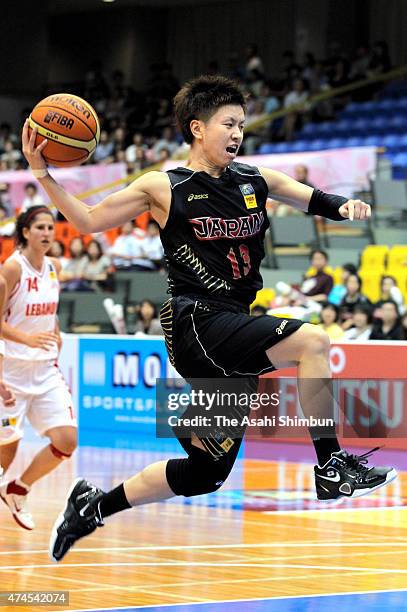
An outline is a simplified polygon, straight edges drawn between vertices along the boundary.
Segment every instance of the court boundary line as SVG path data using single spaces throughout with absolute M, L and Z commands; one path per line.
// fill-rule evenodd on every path
M 318 594 L 292 595 L 260 598 L 220 600 L 210 600 L 206 602 L 173 603 L 167 604 L 157 604 L 137 606 L 125 606 L 102 608 L 86 608 L 70 610 L 69 612 L 105 612 L 117 610 L 139 610 L 152 608 L 173 607 L 177 606 L 198 605 L 218 604 L 229 603 L 238 603 L 255 602 L 279 600 L 297 599 L 319 597 L 332 597 L 339 596 L 362 595 L 366 595 L 380 593 L 390 593 L 405 592 L 407 591 L 407 587 L 406 588 L 357 591 L 341 592 Z

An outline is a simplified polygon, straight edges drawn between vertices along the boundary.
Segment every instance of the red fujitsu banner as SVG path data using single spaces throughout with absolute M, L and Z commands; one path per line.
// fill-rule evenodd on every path
M 330 353 L 331 368 L 333 375 L 333 394 L 335 398 L 337 431 L 343 437 L 362 444 L 371 443 L 371 439 L 383 441 L 387 446 L 403 448 L 407 447 L 407 342 L 389 342 L 373 341 L 365 344 L 345 343 L 332 345 Z M 302 441 L 306 428 L 303 423 L 298 427 L 296 420 L 304 417 L 299 402 L 295 367 L 265 375 L 260 384 L 260 391 L 277 391 L 280 395 L 280 401 L 276 414 L 276 427 L 260 430 L 265 437 Z

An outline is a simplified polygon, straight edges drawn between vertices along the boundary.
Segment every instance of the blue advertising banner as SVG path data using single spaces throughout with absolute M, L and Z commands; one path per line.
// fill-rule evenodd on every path
M 78 383 L 79 441 L 81 445 L 132 448 L 148 447 L 163 450 L 179 448 L 178 440 L 156 440 L 156 379 L 169 379 L 169 385 L 179 386 L 184 384 L 169 362 L 163 338 L 142 339 L 112 336 L 96 337 L 80 337 L 79 344 L 79 379 Z

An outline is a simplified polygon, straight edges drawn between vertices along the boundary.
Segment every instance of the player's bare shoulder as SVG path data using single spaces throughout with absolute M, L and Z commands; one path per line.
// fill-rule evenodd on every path
M 165 172 L 159 171 L 150 171 L 140 177 L 137 181 L 139 187 L 142 188 L 149 197 L 150 205 L 150 210 L 152 215 L 162 228 L 164 227 L 168 216 L 171 200 L 171 187 L 169 177 Z
M 9 258 L 3 265 L 0 269 L 0 273 L 5 280 L 7 284 L 7 288 L 9 293 L 13 290 L 15 286 L 20 280 L 22 271 L 20 263 L 14 258 Z

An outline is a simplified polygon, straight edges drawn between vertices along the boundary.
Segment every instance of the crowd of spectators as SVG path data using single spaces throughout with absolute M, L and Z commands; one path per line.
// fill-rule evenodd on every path
M 311 255 L 311 266 L 302 283 L 297 286 L 292 286 L 282 282 L 277 283 L 276 288 L 278 293 L 269 310 L 256 308 L 253 314 L 257 315 L 262 314 L 287 315 L 317 323 L 327 332 L 331 340 L 407 340 L 407 314 L 402 293 L 394 277 L 387 275 L 382 276 L 380 288 L 380 299 L 372 303 L 362 290 L 362 281 L 353 262 L 342 265 L 342 282 L 334 286 L 332 272 L 328 265 L 328 256 L 325 251 L 315 250 Z
M 86 245 L 82 237 L 77 236 L 70 240 L 68 258 L 64 243 L 58 239 L 54 241 L 48 254 L 58 259 L 61 264 L 60 278 L 62 291 L 87 291 L 110 290 L 114 287 L 114 271 L 119 270 L 158 271 L 163 268 L 163 250 L 159 234 L 159 226 L 151 219 L 145 232 L 135 227 L 132 222 L 128 222 L 122 226 L 121 232 L 111 246 L 106 241 L 102 234 L 99 240 L 92 238 Z
M 240 81 L 248 96 L 247 125 L 281 108 L 288 109 L 299 104 L 306 104 L 302 111 L 295 110 L 260 130 L 251 133 L 248 127 L 243 153 L 252 154 L 263 140 L 290 140 L 306 118 L 318 121 L 330 120 L 350 99 L 349 94 L 313 104 L 309 101 L 312 96 L 389 70 L 391 66 L 387 44 L 383 41 L 378 41 L 370 48 L 362 43 L 351 55 L 344 52 L 337 43 L 332 43 L 326 58 L 320 59 L 308 52 L 303 58 L 296 58 L 293 51 L 287 50 L 283 53 L 279 70 L 270 75 L 255 43 L 249 45 L 241 56 L 231 52 L 226 68 L 219 65 L 217 61 L 211 61 L 203 72 L 210 74 L 225 74 Z M 161 162 L 183 151 L 183 140 L 173 125 L 172 100 L 180 85 L 169 63 L 153 64 L 150 68 L 150 75 L 145 91 L 136 91 L 126 80 L 123 72 L 117 68 L 109 76 L 99 61 L 95 61 L 90 67 L 81 86 L 76 85 L 75 93 L 81 95 L 95 107 L 101 123 L 100 143 L 90 163 L 106 164 L 116 162 L 125 162 L 129 173 L 137 172 L 152 164 Z M 18 135 L 6 121 L 0 124 L 0 171 L 25 168 L 25 161 L 21 153 Z M 371 97 L 375 92 L 374 86 L 354 92 L 354 96 L 364 99 Z

